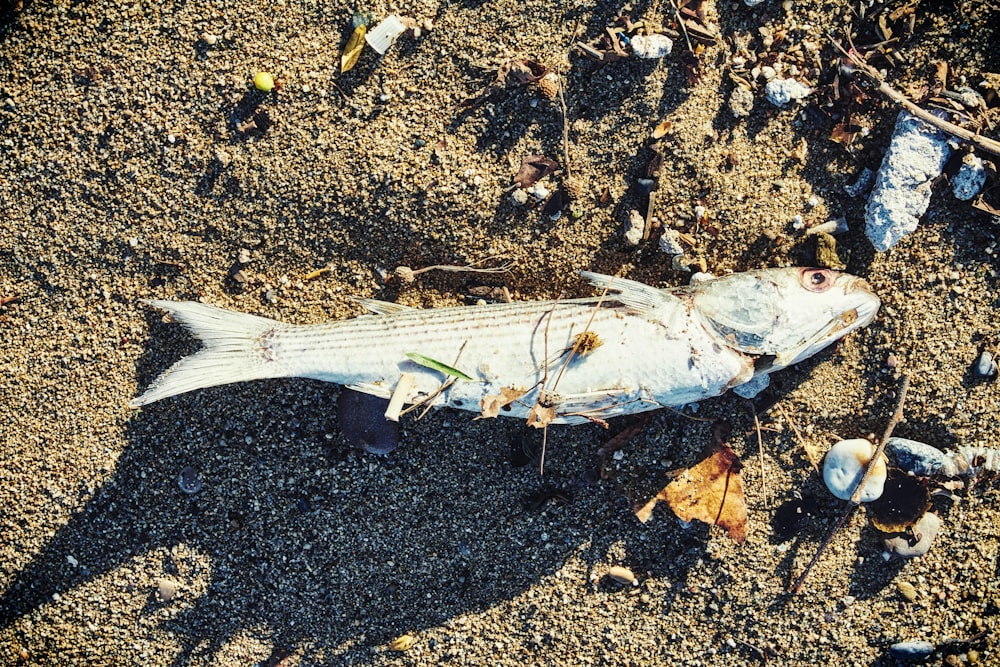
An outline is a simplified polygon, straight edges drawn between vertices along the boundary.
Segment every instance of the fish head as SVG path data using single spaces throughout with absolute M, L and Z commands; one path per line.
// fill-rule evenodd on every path
M 699 283 L 692 287 L 692 299 L 695 311 L 709 330 L 717 333 L 727 346 L 758 357 L 754 375 L 767 374 L 806 359 L 852 331 L 871 323 L 881 303 L 864 279 L 824 268 L 778 268 L 735 274 Z

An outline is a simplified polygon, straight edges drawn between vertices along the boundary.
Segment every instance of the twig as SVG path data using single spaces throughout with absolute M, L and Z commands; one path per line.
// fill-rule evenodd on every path
M 855 488 L 848 503 L 846 510 L 832 530 L 827 535 L 805 569 L 790 588 L 789 592 L 796 595 L 800 592 L 805 580 L 820 558 L 822 554 L 831 542 L 834 536 L 847 521 L 853 512 L 861 503 L 860 499 L 862 492 L 870 477 L 877 461 L 881 459 L 887 442 L 896 426 L 903 420 L 903 405 L 909 386 L 909 377 L 904 375 L 901 380 L 897 402 L 894 412 L 872 457 L 869 462 L 861 479 Z
M 563 91 L 565 86 L 564 81 L 564 77 L 559 76 L 558 95 L 562 117 L 562 145 L 565 173 L 567 180 L 572 176 L 568 149 L 569 141 L 568 116 L 568 112 Z
M 685 38 L 687 45 L 689 51 L 694 52 L 694 49 L 691 42 L 683 19 L 680 13 L 680 9 L 676 0 L 671 0 L 677 19 L 679 25 Z
M 782 405 L 778 402 L 777 407 L 783 418 L 788 422 L 792 429 L 800 446 L 805 452 L 815 470 L 819 472 L 818 462 L 816 461 L 799 430 L 789 414 L 784 409 Z
M 904 95 L 890 86 L 872 66 L 860 59 L 854 54 L 845 50 L 839 43 L 834 42 L 835 47 L 840 50 L 862 74 L 877 86 L 878 92 L 897 105 L 902 107 L 912 115 L 932 125 L 942 131 L 955 136 L 972 144 L 976 147 L 1000 157 L 1000 142 L 985 137 L 940 118 L 923 109 L 911 101 Z
M 450 265 L 431 265 L 415 270 L 409 267 L 404 266 L 400 266 L 395 269 L 394 274 L 404 281 L 408 283 L 413 281 L 417 275 L 434 270 L 438 270 L 446 272 L 498 273 L 502 273 L 509 272 L 514 265 L 510 263 L 496 267 L 479 268 L 475 265 L 479 262 L 464 266 Z
M 767 479 L 764 468 L 765 463 L 762 437 L 759 418 L 754 411 L 754 419 L 756 430 L 758 444 L 759 462 L 760 468 L 763 505 L 765 508 L 768 506 Z

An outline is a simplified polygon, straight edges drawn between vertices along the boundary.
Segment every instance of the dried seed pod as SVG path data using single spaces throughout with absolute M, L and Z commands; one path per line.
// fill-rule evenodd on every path
M 584 185 L 581 179 L 573 176 L 569 176 L 564 178 L 562 183 L 564 192 L 570 200 L 577 200 L 583 193 Z
M 538 82 L 539 89 L 543 96 L 550 100 L 554 100 L 558 95 L 560 87 L 558 76 L 554 72 L 549 72 L 542 78 Z

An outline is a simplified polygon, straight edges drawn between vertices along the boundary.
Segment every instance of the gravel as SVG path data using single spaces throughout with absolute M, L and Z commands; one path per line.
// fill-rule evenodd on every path
M 0 372 L 0 664 L 79 665 L 429 665 L 618 664 L 725 665 L 876 664 L 899 639 L 968 637 L 996 623 L 1000 584 L 994 576 L 999 499 L 985 479 L 939 510 L 944 526 L 921 559 L 884 561 L 880 538 L 859 512 L 838 535 L 797 598 L 785 593 L 843 507 L 826 493 L 808 457 L 839 440 L 882 432 L 902 372 L 913 381 L 899 435 L 949 448 L 964 442 L 996 448 L 1000 383 L 967 383 L 970 362 L 997 340 L 996 226 L 950 196 L 933 198 L 919 228 L 887 253 L 875 253 L 860 230 L 864 204 L 842 194 L 850 174 L 878 164 L 896 115 L 871 99 L 851 119 L 872 130 L 847 154 L 808 103 L 778 114 L 760 99 L 746 118 L 732 118 L 727 60 L 737 40 L 749 67 L 796 61 L 800 80 L 819 86 L 817 64 L 834 61 L 826 31 L 857 21 L 854 4 L 817 2 L 705 5 L 727 39 L 705 49 L 700 81 L 691 85 L 676 39 L 671 56 L 598 65 L 564 49 L 576 39 L 596 39 L 624 8 L 618 5 L 503 0 L 449 4 L 423 0 L 357 6 L 376 22 L 395 12 L 424 26 L 418 38 L 407 32 L 380 58 L 369 48 L 347 75 L 337 73 L 355 10 L 342 3 L 103 3 L 25 3 L 0 38 Z M 884 300 L 880 320 L 798 367 L 777 373 L 765 395 L 781 406 L 761 415 L 763 452 L 746 401 L 731 395 L 699 405 L 694 419 L 659 413 L 599 478 L 597 452 L 624 424 L 551 428 L 546 441 L 545 472 L 510 462 L 513 444 L 541 438 L 516 420 L 478 420 L 445 411 L 403 417 L 401 446 L 384 457 L 354 450 L 338 430 L 336 388 L 311 380 L 271 381 L 207 389 L 133 411 L 126 404 L 159 373 L 197 345 L 141 299 L 192 299 L 300 324 L 361 314 L 354 295 L 421 307 L 468 303 L 473 289 L 506 287 L 515 300 L 590 295 L 576 272 L 589 269 L 663 286 L 685 284 L 690 274 L 671 268 L 657 248 L 658 229 L 631 248 L 620 237 L 630 209 L 646 210 L 635 181 L 647 176 L 649 133 L 665 118 L 673 123 L 663 143 L 654 218 L 693 237 L 711 273 L 811 263 L 816 241 L 790 225 L 801 214 L 805 229 L 844 214 L 851 226 L 836 247 Z M 697 462 L 717 418 L 730 420 L 749 499 L 750 535 L 740 548 L 705 525 L 681 526 L 664 507 L 643 526 L 632 515 L 632 504 L 662 485 L 667 472 Z M 483 91 L 506 58 L 534 58 L 563 74 L 573 175 L 584 184 L 577 215 L 550 220 L 533 200 L 511 202 L 512 177 L 525 154 L 563 159 L 561 107 L 531 87 L 508 89 L 468 112 L 457 105 Z M 913 37 L 893 48 L 906 58 L 887 75 L 899 89 L 918 90 L 932 61 L 944 59 L 969 79 L 997 68 L 997 32 L 981 11 L 957 15 L 920 6 Z M 818 499 L 812 522 L 781 550 L 772 540 L 771 515 L 796 489 Z M 408 284 L 393 277 L 396 266 L 513 264 L 507 275 L 425 272 Z M 189 465 L 205 483 L 194 495 L 178 489 L 178 473 Z M 917 584 L 922 594 L 901 612 L 896 576 Z M 603 576 L 615 565 L 631 569 L 640 585 L 622 587 Z M 974 646 L 983 665 L 998 661 L 992 634 Z M 253 89 L 257 72 L 273 74 L 273 92 Z M 407 634 L 416 640 L 405 652 L 389 651 L 389 642 Z M 669 5 L 662 5 L 643 19 L 669 25 Z M 556 193 L 561 177 L 552 173 L 540 185 Z M 177 586 L 169 601 L 161 597 L 161 582 Z

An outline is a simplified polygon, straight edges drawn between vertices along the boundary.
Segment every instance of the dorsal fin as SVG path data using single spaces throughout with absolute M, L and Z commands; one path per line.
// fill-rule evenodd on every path
M 580 271 L 581 277 L 600 289 L 607 289 L 609 293 L 614 295 L 611 300 L 618 301 L 641 314 L 650 315 L 665 303 L 676 298 L 664 291 L 633 280 L 586 271 Z
M 412 307 L 390 302 L 375 299 L 356 297 L 355 300 L 361 305 L 375 314 L 388 315 L 414 309 Z

